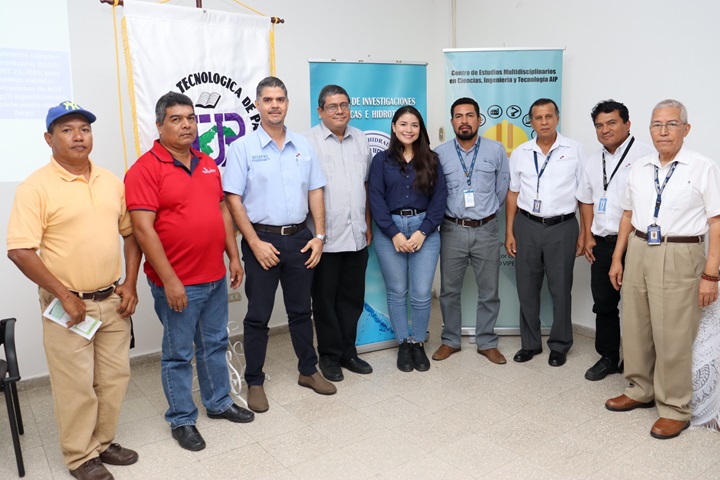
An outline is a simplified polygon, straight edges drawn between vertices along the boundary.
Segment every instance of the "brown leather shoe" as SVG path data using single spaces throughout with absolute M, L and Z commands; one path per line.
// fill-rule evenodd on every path
M 81 464 L 77 469 L 69 471 L 72 476 L 80 480 L 114 480 L 113 476 L 102 463 L 98 456 Z
M 688 421 L 675 420 L 661 417 L 655 423 L 651 429 L 651 436 L 658 439 L 669 439 L 674 438 L 680 435 L 682 431 L 686 429 L 690 426 L 690 422 Z
M 136 463 L 138 459 L 138 455 L 135 451 L 123 447 L 116 443 L 112 443 L 104 452 L 100 453 L 99 457 L 102 462 L 107 464 L 124 466 Z
M 624 394 L 606 401 L 605 405 L 608 410 L 619 412 L 624 412 L 633 410 L 637 408 L 651 408 L 655 406 L 655 401 L 653 400 L 649 402 L 640 402 L 632 399 Z
M 507 363 L 506 359 L 502 353 L 496 348 L 492 348 L 488 349 L 477 349 L 478 353 L 488 358 L 488 360 L 495 364 L 499 364 L 499 365 Z
M 305 376 L 301 374 L 299 375 L 298 384 L 304 387 L 310 388 L 319 394 L 326 395 L 331 395 L 337 392 L 336 386 L 326 380 L 319 372 L 315 372 L 312 376 Z
M 436 352 L 432 355 L 432 359 L 436 361 L 441 361 L 446 359 L 453 354 L 460 351 L 462 348 L 456 348 L 443 344 L 436 350 Z
M 256 386 L 250 386 L 248 389 L 247 400 L 249 409 L 257 413 L 261 413 L 266 412 L 269 408 L 269 404 L 262 385 L 258 385 Z

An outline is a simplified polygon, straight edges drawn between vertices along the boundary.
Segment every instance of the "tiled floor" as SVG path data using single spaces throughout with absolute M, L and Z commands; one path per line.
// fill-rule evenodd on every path
M 578 334 L 565 366 L 557 369 L 547 366 L 548 351 L 525 364 L 492 365 L 465 340 L 461 352 L 442 362 L 433 362 L 429 372 L 402 373 L 395 368 L 396 349 L 373 352 L 362 356 L 375 367 L 372 375 L 362 376 L 346 372 L 335 396 L 323 397 L 297 385 L 296 362 L 287 333 L 271 337 L 266 368 L 271 378 L 265 383 L 271 410 L 257 416 L 253 423 L 242 425 L 207 418 L 202 407 L 198 427 L 207 442 L 207 449 L 194 453 L 182 450 L 172 438 L 163 417 L 166 404 L 159 378 L 158 362 L 134 367 L 119 426 L 117 441 L 140 452 L 139 463 L 126 467 L 109 467 L 118 480 L 127 479 L 370 479 L 524 479 L 720 479 L 720 435 L 693 427 L 674 440 L 661 441 L 651 438 L 648 432 L 657 415 L 655 409 L 612 414 L 602 406 L 606 398 L 621 393 L 625 382 L 618 374 L 599 382 L 587 382 L 582 374 L 596 359 L 592 339 Z M 49 387 L 26 389 L 20 393 L 26 432 L 22 439 L 28 479 L 70 479 L 58 447 Z M 0 479 L 18 478 L 4 409 L 0 404 Z M 438 304 L 434 304 L 428 356 L 438 347 L 440 323 Z M 500 349 L 510 358 L 519 347 L 519 337 L 501 337 Z

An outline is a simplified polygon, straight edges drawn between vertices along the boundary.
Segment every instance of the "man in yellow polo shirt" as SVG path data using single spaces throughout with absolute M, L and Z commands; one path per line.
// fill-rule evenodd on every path
M 136 282 L 142 253 L 134 237 L 125 203 L 123 183 L 111 172 L 90 161 L 89 157 L 93 144 L 91 125 L 97 117 L 72 102 L 64 102 L 48 110 L 45 140 L 52 150 L 50 163 L 30 175 L 17 189 L 10 217 L 7 246 L 8 256 L 28 278 L 38 285 L 42 312 L 56 297 L 69 316 L 68 327 L 81 323 L 87 315 L 103 323 L 89 340 L 61 325 L 43 317 L 43 338 L 52 388 L 56 418 L 64 460 L 73 477 L 84 480 L 105 480 L 114 478 L 103 464 L 128 465 L 137 461 L 138 454 L 113 442 L 121 407 L 130 377 L 129 354 L 131 319 L 137 303 Z M 120 251 L 120 235 L 124 238 L 126 280 L 120 284 L 122 265 Z

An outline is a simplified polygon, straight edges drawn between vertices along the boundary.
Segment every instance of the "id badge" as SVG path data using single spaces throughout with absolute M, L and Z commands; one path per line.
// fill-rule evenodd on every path
M 606 213 L 606 209 L 607 199 L 606 197 L 601 197 L 599 200 L 597 212 L 599 214 L 604 214 Z
M 648 226 L 647 231 L 647 241 L 648 245 L 661 245 L 662 241 L 660 225 L 653 224 Z
M 533 201 L 533 208 L 532 213 L 537 214 L 541 213 L 540 212 L 541 204 L 541 200 L 537 199 Z
M 464 197 L 464 205 L 466 208 L 473 207 L 475 206 L 474 197 L 474 190 L 472 189 L 467 189 L 463 191 Z

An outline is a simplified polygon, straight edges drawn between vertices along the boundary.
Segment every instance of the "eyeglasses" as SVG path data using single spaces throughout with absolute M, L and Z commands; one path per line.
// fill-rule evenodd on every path
M 650 130 L 657 132 L 661 132 L 664 127 L 670 132 L 673 132 L 678 130 L 683 126 L 687 124 L 675 121 L 671 121 L 666 123 L 655 122 L 650 125 Z
M 338 104 L 330 104 L 325 106 L 324 109 L 331 113 L 333 113 L 340 109 L 347 111 L 348 111 L 350 107 L 349 103 L 345 102 Z

